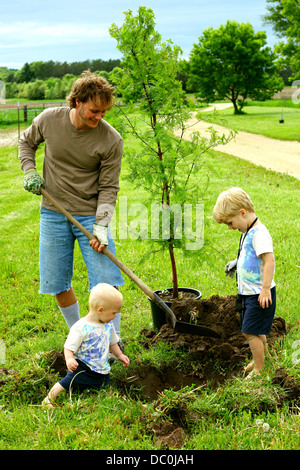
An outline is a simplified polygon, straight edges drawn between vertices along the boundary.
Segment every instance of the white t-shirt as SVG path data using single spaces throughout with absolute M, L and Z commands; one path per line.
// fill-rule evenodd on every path
M 267 253 L 273 253 L 273 244 L 272 239 L 266 227 L 260 223 L 252 228 L 242 239 L 242 246 L 239 258 L 237 264 L 237 280 L 239 293 L 243 295 L 250 295 L 259 294 L 262 288 L 263 278 L 264 263 L 260 255 Z M 271 288 L 275 286 L 274 278 L 271 284 Z
M 109 346 L 114 344 L 119 341 L 118 335 L 116 333 L 112 322 L 100 324 L 88 322 L 84 316 L 72 326 L 68 336 L 64 345 L 64 347 L 74 352 L 74 356 L 86 364 L 93 371 L 103 374 L 108 374 L 110 371 L 110 366 L 108 360 Z

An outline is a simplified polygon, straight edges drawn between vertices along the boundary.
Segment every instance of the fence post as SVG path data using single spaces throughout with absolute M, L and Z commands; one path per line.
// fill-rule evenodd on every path
M 27 105 L 24 105 L 24 122 L 27 122 Z
M 18 141 L 20 138 L 20 104 L 18 100 Z

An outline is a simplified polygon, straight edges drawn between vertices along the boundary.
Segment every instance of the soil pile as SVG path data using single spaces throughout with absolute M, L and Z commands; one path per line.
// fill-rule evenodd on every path
M 167 324 L 163 325 L 159 332 L 148 329 L 141 330 L 141 343 L 145 349 L 153 348 L 160 342 L 164 342 L 172 346 L 172 348 L 187 352 L 188 358 L 183 365 L 179 358 L 177 363 L 162 365 L 158 369 L 153 366 L 144 366 L 135 371 L 123 384 L 126 390 L 132 394 L 136 390 L 138 399 L 142 397 L 154 400 L 166 389 L 180 390 L 187 386 L 202 387 L 209 383 L 215 387 L 236 375 L 243 369 L 247 360 L 252 357 L 250 349 L 240 329 L 240 317 L 235 308 L 236 296 L 221 297 L 216 295 L 208 299 L 186 299 L 173 301 L 171 308 L 179 321 L 190 322 L 208 327 L 218 332 L 221 338 L 209 337 L 179 333 L 175 333 L 171 325 Z M 286 325 L 284 319 L 276 316 L 268 339 L 269 348 L 272 349 L 272 344 L 286 335 Z
M 160 341 L 164 341 L 172 345 L 173 348 L 186 350 L 203 365 L 207 362 L 214 360 L 227 364 L 240 363 L 245 362 L 251 355 L 249 347 L 240 329 L 240 317 L 235 308 L 236 296 L 232 295 L 226 297 L 222 297 L 215 295 L 208 299 L 203 299 L 195 300 L 191 299 L 185 300 L 175 300 L 172 304 L 172 309 L 177 319 L 181 321 L 209 327 L 219 333 L 220 338 L 215 338 L 195 335 L 176 333 L 169 324 L 165 324 L 158 333 L 153 330 L 143 330 L 142 333 L 145 336 L 144 347 L 148 348 L 156 344 Z M 286 334 L 286 327 L 285 320 L 280 317 L 275 317 L 270 335 L 268 337 L 268 344 L 271 345 Z
M 141 367 L 128 377 L 121 386 L 133 395 L 136 391 L 137 396 L 154 400 L 166 389 L 179 390 L 187 386 L 202 387 L 209 381 L 212 386 L 217 386 L 230 378 L 245 366 L 245 361 L 251 357 L 251 351 L 245 339 L 240 330 L 240 318 L 235 308 L 236 297 L 232 295 L 225 297 L 215 295 L 208 299 L 202 299 L 196 300 L 191 298 L 173 301 L 172 308 L 178 321 L 191 322 L 209 327 L 219 333 L 220 338 L 209 337 L 178 333 L 174 333 L 172 326 L 166 323 L 159 331 L 145 329 L 141 331 L 141 343 L 145 349 L 153 348 L 160 342 L 171 344 L 172 348 L 187 352 L 189 357 L 184 366 L 180 362 L 166 365 L 161 365 L 158 369 L 151 365 Z M 275 317 L 268 340 L 269 348 L 275 342 L 286 335 L 286 325 L 284 319 L 280 317 Z M 47 354 L 53 370 L 60 375 L 65 375 L 66 369 L 63 354 L 53 351 Z
M 221 297 L 216 295 L 208 299 L 186 299 L 173 301 L 171 307 L 178 321 L 202 325 L 213 329 L 220 334 L 220 338 L 207 337 L 195 335 L 187 335 L 180 333 L 176 333 L 170 324 L 163 325 L 159 332 L 152 330 L 142 330 L 143 339 L 142 343 L 145 348 L 155 347 L 161 341 L 171 344 L 174 349 L 187 351 L 190 359 L 190 364 L 185 366 L 184 370 L 177 364 L 162 367 L 158 370 L 147 368 L 136 373 L 132 378 L 135 387 L 140 387 L 140 392 L 145 396 L 154 400 L 163 395 L 163 391 L 167 389 L 179 390 L 186 386 L 194 385 L 195 391 L 205 386 L 209 380 L 211 385 L 216 386 L 230 378 L 245 366 L 245 361 L 252 356 L 247 342 L 241 332 L 240 315 L 236 311 L 236 296 Z M 187 410 L 179 415 L 177 410 L 177 416 L 171 416 L 169 420 L 148 426 L 148 432 L 154 434 L 155 442 L 162 448 L 180 448 L 187 432 L 186 425 L 188 414 Z M 299 391 L 300 387 L 291 380 L 284 371 L 277 371 L 273 382 L 281 386 L 289 391 L 286 398 L 290 400 L 298 400 L 300 395 Z M 275 317 L 268 339 L 269 348 L 272 349 L 272 344 L 286 335 L 286 325 L 283 318 Z M 219 363 L 221 367 L 217 368 L 215 363 Z

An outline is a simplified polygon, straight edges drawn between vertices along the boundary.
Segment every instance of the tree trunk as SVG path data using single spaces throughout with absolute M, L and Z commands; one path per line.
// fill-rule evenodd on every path
M 240 114 L 240 113 L 236 100 L 233 99 L 232 101 L 234 108 L 234 114 Z
M 173 294 L 173 298 L 178 298 L 178 285 L 177 272 L 175 259 L 174 252 L 174 248 L 172 242 L 173 241 L 170 241 L 169 246 L 169 250 L 172 268 L 172 276 Z

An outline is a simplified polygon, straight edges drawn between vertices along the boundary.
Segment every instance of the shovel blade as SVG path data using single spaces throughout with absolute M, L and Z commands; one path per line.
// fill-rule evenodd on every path
M 186 322 L 178 321 L 177 320 L 174 313 L 160 298 L 156 293 L 153 293 L 154 298 L 154 302 L 167 314 L 172 324 L 175 333 L 190 334 L 194 335 L 212 337 L 219 338 L 221 337 L 219 333 L 212 329 L 201 325 L 197 325 L 191 324 Z
M 212 329 L 204 326 L 200 325 L 191 324 L 186 322 L 176 321 L 175 327 L 174 329 L 176 333 L 189 334 L 210 337 L 219 338 L 221 337 L 219 333 Z
M 175 315 L 171 309 L 170 309 L 166 303 L 162 301 L 160 297 L 155 293 L 153 291 L 153 301 L 166 313 L 170 320 L 172 324 L 172 327 L 175 328 L 176 323 L 176 319 Z

